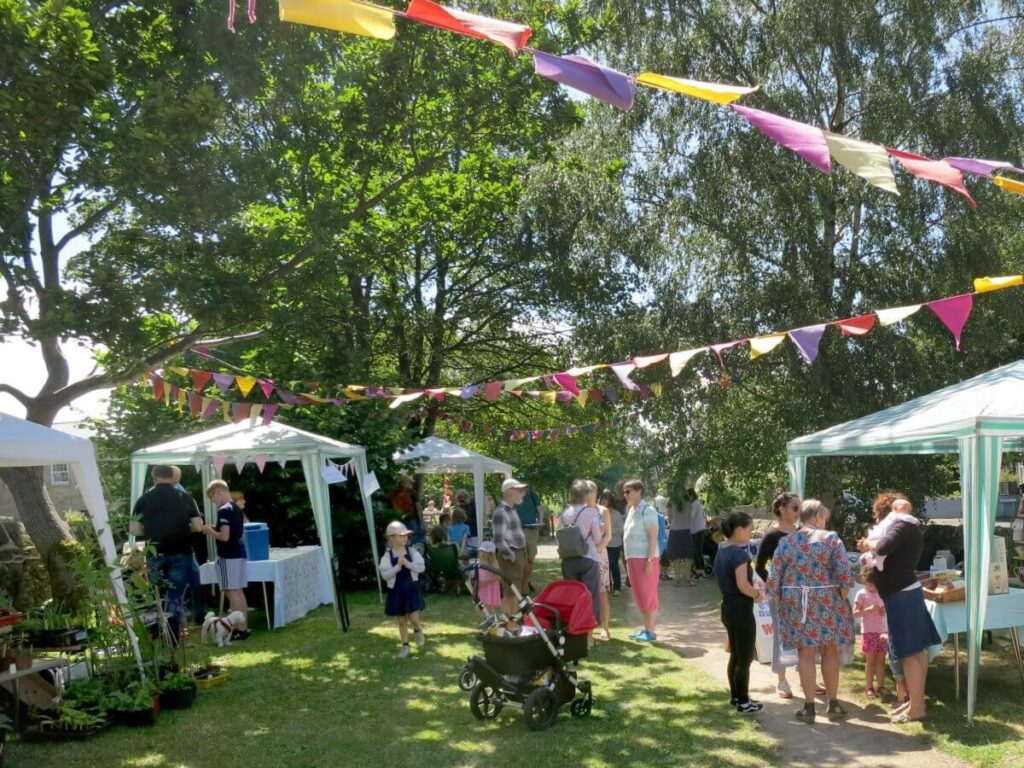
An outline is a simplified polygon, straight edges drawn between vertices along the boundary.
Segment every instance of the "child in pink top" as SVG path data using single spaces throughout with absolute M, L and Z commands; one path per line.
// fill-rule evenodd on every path
M 865 569 L 862 573 L 864 588 L 856 596 L 852 615 L 862 619 L 862 650 L 866 659 L 866 694 L 869 699 L 875 698 L 876 693 L 874 682 L 877 678 L 877 695 L 885 694 L 884 686 L 887 648 L 887 626 L 883 602 L 873 581 L 873 570 Z
M 478 583 L 477 596 L 479 600 L 485 607 L 489 615 L 494 615 L 499 611 L 501 602 L 501 584 L 500 577 L 490 571 L 480 568 L 478 572 Z M 493 541 L 483 541 L 480 546 L 478 554 L 479 564 L 497 568 L 496 547 Z

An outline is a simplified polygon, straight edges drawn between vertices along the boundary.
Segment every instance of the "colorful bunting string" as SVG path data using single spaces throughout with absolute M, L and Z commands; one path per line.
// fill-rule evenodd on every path
M 456 423 L 460 433 L 475 433 L 487 438 L 502 437 L 510 442 L 524 441 L 529 442 L 541 440 L 550 440 L 582 434 L 592 434 L 625 425 L 636 421 L 638 417 L 634 414 L 586 424 L 536 429 L 510 429 L 476 424 L 458 416 L 442 412 L 437 415 L 439 419 Z

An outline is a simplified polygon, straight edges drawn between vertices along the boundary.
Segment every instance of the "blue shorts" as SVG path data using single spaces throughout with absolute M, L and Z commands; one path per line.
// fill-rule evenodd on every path
M 942 643 L 926 607 L 923 592 L 920 588 L 891 594 L 883 598 L 888 626 L 891 655 L 894 660 L 902 660 L 932 646 Z

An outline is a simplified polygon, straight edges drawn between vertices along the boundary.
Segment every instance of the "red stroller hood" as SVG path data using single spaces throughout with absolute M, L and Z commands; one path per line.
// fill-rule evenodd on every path
M 534 599 L 534 603 L 538 604 L 536 612 L 537 617 L 546 628 L 553 628 L 553 624 L 542 606 L 549 606 L 557 612 L 560 620 L 570 634 L 575 635 L 588 633 L 598 625 L 593 613 L 592 599 L 589 590 L 582 582 L 571 580 L 561 580 L 548 583 Z

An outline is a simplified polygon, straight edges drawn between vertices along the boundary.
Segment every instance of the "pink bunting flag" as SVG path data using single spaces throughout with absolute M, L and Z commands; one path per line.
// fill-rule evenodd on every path
M 926 304 L 954 336 L 956 349 L 960 350 L 961 335 L 972 310 L 973 306 L 973 294 L 969 293 L 933 301 Z
M 714 353 L 718 359 L 723 369 L 725 366 L 724 360 L 721 353 L 746 341 L 744 338 L 743 340 L 739 340 L 711 345 L 710 348 Z
M 271 423 L 279 408 L 278 404 L 269 404 L 264 407 L 262 415 L 262 426 L 267 426 Z
M 800 354 L 808 364 L 813 363 L 818 356 L 820 341 L 828 324 L 820 324 L 791 330 L 787 333 L 796 346 Z
M 635 86 L 632 80 L 625 74 L 598 64 L 583 56 L 575 55 L 557 56 L 537 51 L 533 51 L 536 74 L 563 84 L 616 106 L 623 110 L 629 110 L 633 104 L 635 93 Z
M 574 396 L 573 393 L 567 390 L 563 390 L 556 393 L 556 397 L 558 401 L 564 404 L 567 404 L 573 401 Z
M 861 316 L 840 320 L 835 323 L 839 328 L 843 336 L 861 336 L 870 332 L 874 327 L 876 320 L 876 314 L 867 314 Z
M 888 154 L 893 157 L 910 173 L 916 176 L 945 186 L 961 194 L 966 197 L 972 209 L 977 207 L 977 203 L 972 197 L 964 184 L 962 173 L 957 169 L 944 160 L 933 160 L 920 155 L 892 148 L 886 147 Z
M 736 104 L 729 104 L 730 108 L 736 111 L 771 139 L 793 151 L 810 163 L 824 172 L 829 172 L 831 162 L 828 145 L 824 133 L 821 129 L 771 113 Z
M 473 37 L 492 41 L 505 46 L 514 56 L 527 44 L 532 32 L 529 26 L 495 19 L 445 7 L 429 0 L 411 0 L 405 15 L 408 19 Z
M 214 373 L 213 377 L 215 384 L 222 394 L 226 393 L 235 382 L 235 377 L 229 374 L 224 374 Z
M 252 457 L 253 462 L 255 463 L 260 473 L 262 474 L 264 470 L 268 458 L 267 454 L 254 454 Z
M 215 472 L 218 476 L 222 474 L 222 471 L 227 459 L 226 456 L 219 455 L 215 455 L 212 459 L 213 467 L 214 465 Z
M 484 399 L 488 402 L 494 402 L 502 392 L 504 383 L 500 381 L 496 381 L 487 383 L 484 388 Z
M 990 177 L 997 171 L 1013 171 L 1024 173 L 1024 169 L 1018 168 L 1007 162 L 974 158 L 954 157 L 945 157 L 941 159 L 954 168 L 964 172 L 986 177 Z
M 629 374 L 637 368 L 632 362 L 626 362 L 609 365 L 622 384 L 627 390 L 636 391 L 639 389 L 638 384 L 629 378 Z
M 555 383 L 564 390 L 571 392 L 574 396 L 581 394 L 575 377 L 566 372 L 553 374 L 552 378 Z
M 249 403 L 232 403 L 231 409 L 234 422 L 239 423 L 249 418 L 250 413 L 253 405 Z
M 187 395 L 190 416 L 197 417 L 200 415 L 202 402 L 202 396 L 194 392 L 187 393 Z
M 300 402 L 299 396 L 286 390 L 282 390 L 278 389 L 278 395 L 283 402 L 289 405 L 294 405 Z
M 260 388 L 266 398 L 269 398 L 273 392 L 275 388 L 274 382 L 264 379 L 260 379 L 258 382 Z

